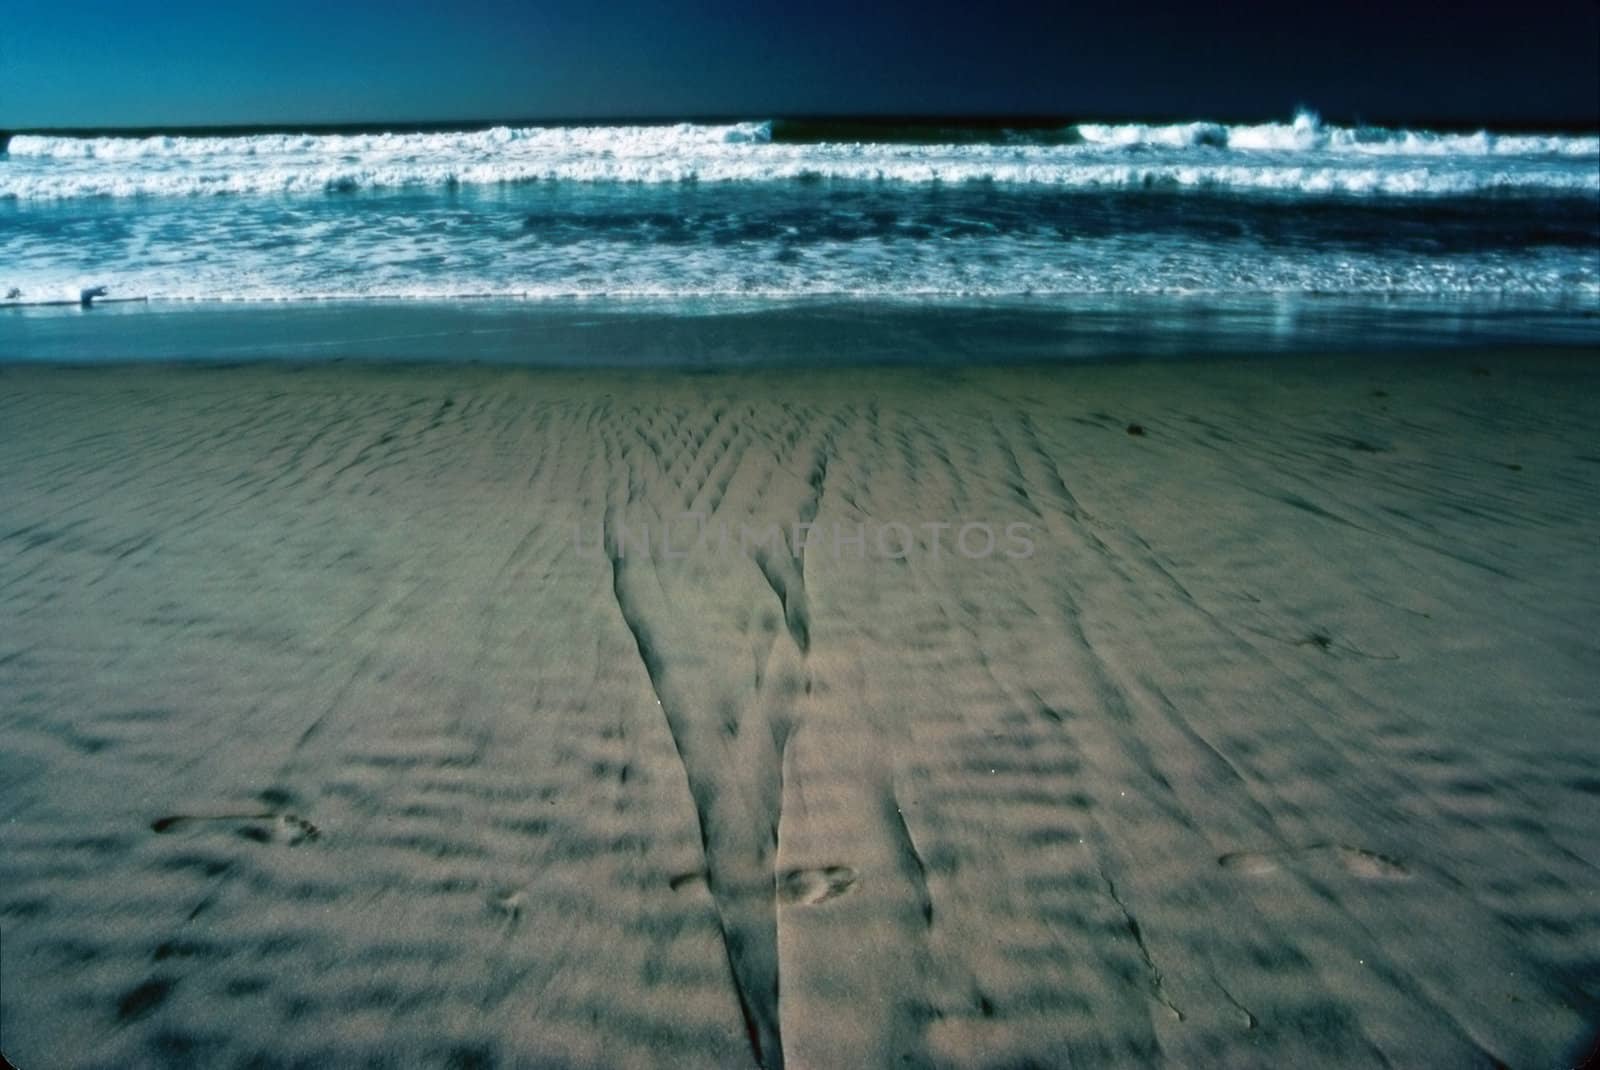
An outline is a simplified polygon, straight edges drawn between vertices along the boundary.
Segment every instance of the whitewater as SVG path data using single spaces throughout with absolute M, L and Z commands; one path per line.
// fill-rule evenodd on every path
M 298 193 L 537 182 L 634 183 L 771 183 L 804 180 L 876 181 L 905 184 L 987 182 L 1081 189 L 1168 188 L 1319 194 L 1443 196 L 1499 192 L 1600 192 L 1600 137 L 1466 134 L 1328 126 L 1306 113 L 1290 123 L 1229 126 L 1205 122 L 1165 125 L 1077 124 L 1035 139 L 1015 134 L 997 143 L 789 142 L 774 138 L 773 122 L 708 125 L 501 127 L 475 131 L 362 134 L 259 134 L 235 136 L 73 137 L 20 134 L 11 138 L 0 177 L 0 198 L 24 199 Z
M 116 296 L 168 300 L 287 300 L 319 298 L 868 297 L 947 299 L 1096 294 L 1306 294 L 1539 298 L 1592 303 L 1600 290 L 1600 136 L 1328 125 L 1305 112 L 1279 123 L 1072 124 L 1015 131 L 998 124 L 912 128 L 775 121 L 699 124 L 496 126 L 481 129 L 125 135 L 11 134 L 0 157 L 0 304 L 59 300 L 98 284 Z

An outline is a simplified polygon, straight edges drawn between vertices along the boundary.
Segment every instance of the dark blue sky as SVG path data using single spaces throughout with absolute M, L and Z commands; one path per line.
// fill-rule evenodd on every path
M 1204 115 L 1220 118 L 1285 117 L 1300 103 L 1336 118 L 1594 124 L 1600 116 L 1600 22 L 1596 0 L 1478 5 L 1397 3 L 1329 6 L 1233 4 L 1225 12 L 1176 3 L 1026 4 L 1002 0 L 936 1 L 864 10 L 865 3 L 694 0 L 673 4 L 490 0 L 283 0 L 270 4 L 228 0 L 9 0 L 0 11 L 0 127 L 392 121 L 516 117 L 868 114 Z

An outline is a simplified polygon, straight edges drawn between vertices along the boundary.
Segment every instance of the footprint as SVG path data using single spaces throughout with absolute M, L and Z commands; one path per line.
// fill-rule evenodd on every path
M 236 829 L 239 836 L 260 843 L 279 842 L 294 846 L 319 838 L 321 834 L 320 829 L 309 821 L 294 814 L 269 812 L 250 814 L 184 815 L 170 815 L 151 822 L 150 828 L 158 834 L 165 834 L 188 824 L 204 822 L 251 822 Z
M 1240 851 L 1219 856 L 1218 863 L 1222 868 L 1236 871 L 1252 876 L 1262 875 L 1276 871 L 1282 867 L 1274 854 L 1262 852 Z
M 293 814 L 279 814 L 273 816 L 267 824 L 246 826 L 239 829 L 238 835 L 259 843 L 284 843 L 292 847 L 319 838 L 320 830 L 310 822 Z
M 857 883 L 857 876 L 854 870 L 847 866 L 829 866 L 824 868 L 791 870 L 782 875 L 779 881 L 779 895 L 785 902 L 806 905 L 820 904 L 845 893 Z

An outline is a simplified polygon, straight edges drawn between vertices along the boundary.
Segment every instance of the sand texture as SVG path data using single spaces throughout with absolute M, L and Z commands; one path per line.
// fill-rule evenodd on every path
M 0 369 L 0 1045 L 21 1068 L 158 1066 L 733 1067 L 1550 1067 L 1564 1064 L 1600 1016 L 1600 367 L 1591 353 L 1036 368 L 681 375 L 371 367 Z M 952 523 L 897 558 L 833 541 L 856 525 Z M 953 537 L 960 524 L 1027 525 L 1032 556 L 962 556 Z M 665 555 L 623 542 L 644 527 L 692 542 L 693 511 L 727 525 L 734 539 Z M 783 529 L 782 544 L 741 545 L 739 525 Z

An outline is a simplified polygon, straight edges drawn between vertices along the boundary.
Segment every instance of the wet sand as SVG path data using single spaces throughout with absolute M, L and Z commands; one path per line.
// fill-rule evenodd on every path
M 1566 1065 L 1600 1013 L 1600 458 L 1596 353 L 1503 353 L 1033 368 L 683 374 L 373 366 L 0 368 L 0 1046 L 22 1068 L 171 1065 L 1193 1067 Z M 732 534 L 694 544 L 694 511 Z

